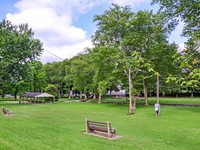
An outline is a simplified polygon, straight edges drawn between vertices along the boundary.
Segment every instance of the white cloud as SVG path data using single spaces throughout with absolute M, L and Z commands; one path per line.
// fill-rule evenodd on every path
M 92 42 L 91 44 L 90 40 L 85 40 L 85 41 L 78 43 L 77 43 L 73 45 L 54 46 L 45 46 L 44 55 L 41 59 L 42 62 L 47 63 L 45 62 L 61 61 L 66 58 L 71 58 L 76 54 L 80 53 L 81 51 L 82 53 L 86 46 L 87 47 L 93 47 Z M 55 55 L 59 57 L 56 57 L 49 53 L 57 54 Z
M 19 9 L 20 10 L 29 10 L 35 8 L 53 8 L 57 14 L 61 14 L 65 13 L 72 14 L 74 12 L 83 13 L 89 10 L 95 5 L 100 3 L 100 0 L 41 0 L 43 1 L 39 0 L 20 0 L 19 2 L 15 4 L 15 7 Z
M 179 43 L 177 44 L 182 43 L 183 43 L 187 41 L 187 38 L 185 37 L 181 37 L 182 29 L 183 31 L 184 23 L 182 22 L 178 22 L 180 23 L 176 26 L 175 30 L 171 33 L 169 40 L 171 43 L 174 42 Z
M 85 47 L 91 47 L 92 45 L 86 31 L 79 27 L 73 26 L 73 20 L 78 19 L 79 15 L 83 16 L 93 8 L 98 8 L 95 6 L 99 6 L 98 9 L 104 6 L 110 5 L 111 3 L 115 3 L 119 5 L 132 5 L 138 4 L 144 2 L 144 0 L 113 0 L 109 1 L 105 0 L 19 0 L 14 6 L 17 12 L 13 13 L 7 13 L 6 18 L 15 24 L 28 23 L 29 27 L 31 27 L 35 33 L 35 37 L 40 39 L 44 44 L 44 49 L 64 59 L 72 57 L 78 53 L 83 51 Z M 56 57 L 44 51 L 42 58 L 41 57 L 42 62 L 55 61 L 59 61 Z M 87 23 L 91 24 L 92 22 Z
M 115 4 L 121 5 L 121 6 L 125 6 L 125 5 L 137 5 L 137 4 L 141 4 L 141 3 L 145 2 L 145 0 L 111 0 L 111 3 L 115 3 Z M 147 1 L 147 0 L 146 1 Z
M 30 27 L 32 27 L 35 32 L 35 36 L 41 39 L 45 44 L 52 45 L 60 45 L 73 44 L 79 42 L 80 42 L 86 39 L 86 31 L 83 30 L 72 25 L 71 24 L 71 17 L 69 16 L 64 16 L 66 15 L 60 16 L 56 15 L 52 10 L 48 8 L 43 8 L 45 9 L 23 10 L 21 13 L 17 14 L 8 14 L 6 18 L 16 24 L 23 23 L 28 23 Z
M 8 13 L 6 18 L 15 24 L 28 23 L 29 27 L 33 28 L 35 33 L 35 37 L 39 38 L 44 44 L 44 48 L 52 53 L 57 55 L 63 58 L 67 58 L 72 57 L 79 52 L 83 51 L 84 47 L 88 47 L 92 45 L 87 38 L 87 32 L 82 29 L 77 27 L 72 24 L 72 19 L 74 14 L 79 14 L 84 13 L 90 9 L 95 5 L 94 1 L 88 0 L 85 1 L 79 0 L 68 1 L 64 0 L 33 0 L 35 1 L 29 0 L 22 0 L 14 4 L 19 13 L 12 13 L 14 14 Z M 45 59 L 50 56 L 45 51 L 41 60 L 49 61 Z
M 184 50 L 186 45 L 184 43 L 180 43 L 179 45 L 178 43 L 178 51 L 180 52 Z

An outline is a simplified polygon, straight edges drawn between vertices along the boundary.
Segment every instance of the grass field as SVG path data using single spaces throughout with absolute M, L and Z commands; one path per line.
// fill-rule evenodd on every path
M 5 116 L 0 116 L 0 149 L 5 150 L 103 150 L 131 150 L 135 149 L 150 150 L 200 150 L 200 107 L 176 106 L 177 107 L 169 106 L 161 106 L 161 117 L 155 117 L 153 106 L 144 106 L 141 104 L 138 105 L 134 115 L 127 115 L 128 109 L 128 105 L 106 104 L 102 104 L 78 102 L 57 102 L 54 104 L 22 104 L 5 102 L 1 102 L 0 105 L 8 108 L 14 112 L 14 116 L 7 117 Z M 115 140 L 109 140 L 87 135 L 84 134 L 85 128 L 85 119 L 86 117 L 91 120 L 100 121 L 110 121 L 115 129 L 116 128 L 118 134 L 122 136 L 122 138 Z M 169 101 L 174 103 L 173 98 Z M 149 101 L 155 101 L 155 98 Z M 199 101 L 199 99 L 195 99 L 195 101 Z M 190 102 L 192 100 L 184 100 Z

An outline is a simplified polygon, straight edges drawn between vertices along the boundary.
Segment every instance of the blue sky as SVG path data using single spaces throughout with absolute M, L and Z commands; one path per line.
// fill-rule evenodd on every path
M 0 20 L 6 19 L 10 20 L 14 24 L 24 23 L 28 23 L 31 28 L 35 31 L 35 37 L 40 39 L 43 42 L 45 51 L 41 57 L 41 60 L 43 63 L 55 61 L 60 61 L 60 59 L 49 53 L 52 53 L 63 59 L 70 58 L 74 56 L 78 53 L 83 51 L 85 47 L 92 47 L 91 40 L 91 36 L 96 29 L 95 23 L 92 22 L 94 15 L 103 13 L 107 9 L 111 6 L 111 3 L 116 3 L 123 6 L 126 5 L 131 5 L 131 6 L 135 12 L 139 10 L 149 10 L 153 9 L 154 11 L 158 10 L 158 5 L 151 6 L 150 3 L 151 0 L 0 0 Z M 187 39 L 179 37 L 182 30 L 183 24 L 180 24 L 170 37 L 169 41 L 171 42 L 175 41 L 176 43 L 181 45 Z

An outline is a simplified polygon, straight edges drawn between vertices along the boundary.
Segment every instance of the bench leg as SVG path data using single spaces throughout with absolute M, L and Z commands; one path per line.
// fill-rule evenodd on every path
M 110 138 L 110 124 L 108 120 L 107 122 L 107 126 L 108 134 L 108 138 Z
M 85 118 L 86 129 L 86 133 L 90 132 L 89 131 L 88 126 L 88 120 L 89 119 Z

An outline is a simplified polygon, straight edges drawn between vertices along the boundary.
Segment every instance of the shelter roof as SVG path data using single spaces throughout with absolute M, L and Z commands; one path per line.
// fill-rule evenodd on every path
M 24 94 L 23 93 L 22 97 L 56 97 L 52 95 L 47 93 L 35 92 L 28 92 Z

